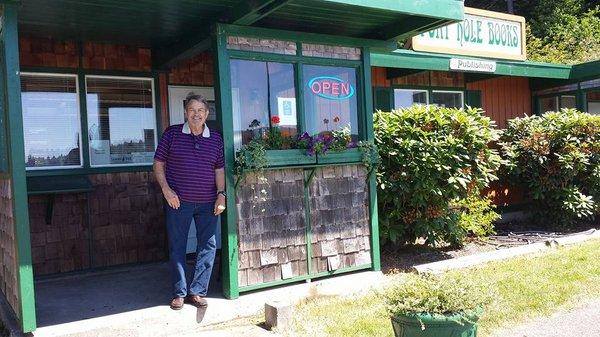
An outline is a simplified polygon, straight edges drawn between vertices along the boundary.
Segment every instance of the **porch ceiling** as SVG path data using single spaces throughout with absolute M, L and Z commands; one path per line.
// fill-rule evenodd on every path
M 159 51 L 160 57 L 155 62 L 157 66 L 168 64 L 179 55 L 206 47 L 211 24 L 218 22 L 246 26 L 251 26 L 382 40 L 392 40 L 406 37 L 463 19 L 463 0 L 306 0 L 141 0 L 133 1 L 111 0 L 96 1 L 82 0 L 21 0 L 19 7 L 19 29 L 21 35 L 73 40 L 106 42 L 149 47 Z

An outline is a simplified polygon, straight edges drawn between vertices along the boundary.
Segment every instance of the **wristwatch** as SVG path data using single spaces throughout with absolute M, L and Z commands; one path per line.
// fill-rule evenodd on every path
M 225 197 L 227 197 L 227 195 L 225 191 L 218 191 L 217 194 L 218 196 L 220 194 L 224 196 Z

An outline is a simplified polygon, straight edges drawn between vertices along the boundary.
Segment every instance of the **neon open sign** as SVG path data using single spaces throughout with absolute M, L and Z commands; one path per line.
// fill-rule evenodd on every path
M 321 97 L 328 99 L 337 100 L 341 100 L 348 99 L 355 94 L 355 90 L 353 86 L 348 82 L 336 77 L 330 76 L 320 76 L 311 79 L 308 83 L 308 86 L 313 93 Z

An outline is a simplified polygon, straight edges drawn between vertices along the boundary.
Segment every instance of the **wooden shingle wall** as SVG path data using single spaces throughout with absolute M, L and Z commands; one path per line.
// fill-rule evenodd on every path
M 347 165 L 318 169 L 315 173 L 309 189 L 311 198 L 311 223 L 312 267 L 314 272 L 325 272 L 348 267 L 371 264 L 370 246 L 370 220 L 368 208 L 369 197 L 367 181 L 367 169 L 361 165 Z
M 45 38 L 40 38 L 20 37 L 19 41 L 20 55 L 20 66 L 25 67 L 29 66 L 42 67 L 81 68 L 87 69 L 108 70 L 137 71 L 151 71 L 152 67 L 151 53 L 150 49 L 132 46 L 119 45 L 98 43 L 94 42 L 85 42 L 80 44 L 74 41 L 64 41 Z
M 15 233 L 15 226 L 13 214 L 13 199 L 10 179 L 2 178 L 0 180 L 0 273 L 0 289 L 17 316 L 21 311 L 20 306 L 17 275 L 18 269 L 17 253 L 16 249 L 17 245 Z
M 303 185 L 304 173 L 302 169 L 286 169 L 264 171 L 265 182 L 261 182 L 256 173 L 250 173 L 238 187 L 236 198 L 238 217 L 238 241 L 239 285 L 243 286 L 274 281 L 307 274 L 306 228 Z
M 47 207 L 50 195 L 29 196 L 29 207 L 34 275 L 42 275 L 123 264 L 160 261 L 166 259 L 166 232 L 164 227 L 162 194 L 151 172 L 134 172 L 132 173 L 113 173 L 90 175 L 95 190 L 89 194 L 90 220 L 92 230 L 90 243 L 90 227 L 86 212 L 88 195 L 84 194 L 59 194 L 55 196 L 51 222 L 46 224 Z

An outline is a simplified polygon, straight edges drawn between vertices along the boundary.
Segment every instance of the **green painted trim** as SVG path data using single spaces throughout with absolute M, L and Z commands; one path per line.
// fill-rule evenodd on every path
M 334 45 L 342 45 L 356 47 L 372 46 L 387 50 L 393 50 L 397 48 L 397 44 L 394 40 L 393 42 L 349 37 L 322 34 L 280 30 L 263 28 L 221 24 L 225 34 L 229 35 L 271 39 L 286 40 L 298 42 L 303 42 Z
M 411 50 L 397 50 L 391 53 L 371 52 L 371 61 L 373 66 L 396 68 L 418 69 L 425 70 L 450 71 L 449 62 L 451 58 L 456 57 L 479 60 L 475 58 L 463 56 L 442 54 L 415 52 Z M 497 62 L 497 68 L 494 74 L 499 75 L 529 77 L 551 78 L 556 79 L 569 79 L 571 70 L 571 66 L 567 65 L 554 64 L 525 61 L 513 61 L 503 60 L 483 59 Z
M 303 173 L 304 177 L 304 195 L 305 217 L 306 228 L 305 231 L 305 236 L 307 259 L 307 273 L 309 277 L 312 273 L 312 228 L 310 194 L 310 187 L 309 185 L 313 178 L 316 168 L 312 168 L 311 172 L 310 172 L 308 177 L 306 177 L 306 169 Z
M 300 97 L 296 97 L 297 113 L 296 112 L 297 118 L 298 130 L 300 135 L 306 131 L 305 114 L 304 94 L 303 75 L 303 65 L 300 63 L 294 63 L 295 79 L 295 86 L 296 90 L 295 93 Z
M 74 175 L 84 175 L 101 174 L 110 173 L 133 172 L 151 172 L 153 169 L 151 164 L 143 166 L 131 166 L 109 167 L 86 168 L 68 169 L 34 170 L 28 170 L 26 173 L 27 176 L 46 176 L 51 177 L 51 176 Z
M 571 71 L 570 78 L 575 80 L 584 81 L 590 79 L 596 79 L 600 78 L 600 60 L 599 60 L 573 65 Z
M 90 169 L 90 157 L 88 125 L 87 112 L 87 93 L 85 75 L 80 72 L 77 77 L 78 83 L 79 105 L 79 110 L 81 129 L 81 148 L 83 169 Z
M 377 271 L 381 270 L 379 234 L 378 213 L 377 187 L 376 176 L 373 171 L 369 176 L 369 201 L 370 227 L 371 231 L 370 235 L 371 241 L 371 256 L 372 260 L 371 264 L 372 270 Z M 371 85 L 369 85 L 366 96 L 364 100 L 365 108 L 367 112 L 365 116 L 366 118 L 365 122 L 367 135 L 367 141 L 375 141 L 374 130 L 373 111 L 374 111 Z M 365 75 L 364 73 L 365 83 L 372 83 L 371 76 L 371 54 L 367 48 L 363 52 L 365 56 L 363 61 L 364 63 Z
M 18 267 L 17 275 L 20 306 L 19 316 L 22 330 L 26 333 L 34 331 L 36 327 L 35 299 L 31 250 L 30 232 L 25 168 L 23 122 L 21 103 L 21 95 L 19 69 L 19 48 L 17 15 L 19 6 L 12 4 L 5 4 L 3 7 L 2 38 L 4 42 L 4 53 L 6 89 L 6 100 L 9 135 L 10 168 L 12 180 L 13 202 Z
M 363 64 L 362 68 L 363 72 L 364 91 L 365 93 L 363 101 L 364 109 L 363 107 L 364 115 L 363 119 L 364 127 L 363 127 L 366 137 L 362 139 L 365 139 L 368 141 L 374 141 L 373 118 L 373 93 L 371 83 L 372 83 L 371 72 L 371 56 L 369 48 L 363 48 L 362 52 L 363 54 Z
M 359 67 L 362 61 L 352 60 L 345 60 L 341 59 L 327 58 L 304 56 L 269 53 L 248 51 L 234 50 L 228 50 L 231 59 L 239 59 L 257 61 L 292 63 L 297 62 L 308 64 L 331 66 Z
M 241 2 L 238 6 L 234 7 L 231 21 L 233 24 L 240 25 L 250 25 L 262 19 L 287 4 L 290 0 L 260 0 L 251 2 L 247 1 Z
M 141 77 L 152 78 L 158 75 L 159 71 L 136 71 L 114 70 L 93 69 L 83 68 L 76 68 L 54 67 L 39 67 L 25 66 L 21 68 L 21 72 L 47 73 L 70 74 L 81 74 L 89 76 L 95 76 L 93 75 L 104 76 L 131 77 Z
M 216 55 L 215 60 L 215 78 L 218 79 L 215 84 L 215 96 L 217 104 L 221 112 L 220 116 L 224 145 L 225 168 L 226 178 L 226 190 L 230 192 L 231 197 L 227 198 L 227 207 L 222 217 L 222 248 L 223 287 L 224 297 L 231 299 L 239 298 L 238 267 L 238 257 L 236 207 L 236 197 L 234 168 L 235 158 L 233 127 L 233 117 L 231 91 L 230 60 L 227 49 L 227 36 L 224 27 L 219 24 L 216 27 L 216 34 L 213 39 L 213 49 Z
M 311 280 L 319 278 L 353 272 L 364 270 L 371 269 L 371 265 L 369 263 L 368 265 L 364 265 L 342 268 L 338 269 L 334 271 L 327 272 L 323 272 L 312 275 L 304 275 L 284 280 L 280 280 L 257 284 L 248 286 L 240 287 L 240 292 L 248 292 L 267 288 L 294 283 L 307 280 Z
M 409 1 L 385 0 L 379 0 L 375 1 L 367 0 L 323 0 L 323 2 L 332 3 L 349 6 L 358 6 L 366 9 L 373 9 L 385 11 L 395 12 L 399 14 L 405 14 L 418 16 L 422 16 L 451 19 L 457 21 L 461 21 L 464 17 L 464 5 L 462 0 L 431 0 Z

